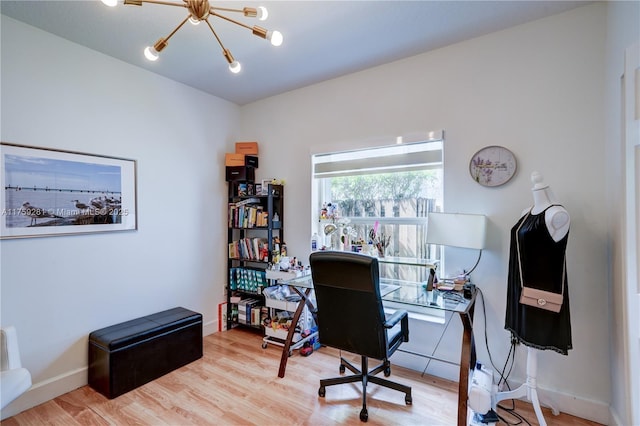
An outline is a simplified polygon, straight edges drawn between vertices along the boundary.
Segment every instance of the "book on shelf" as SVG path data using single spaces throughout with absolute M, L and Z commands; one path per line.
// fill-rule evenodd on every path
M 250 292 L 259 293 L 262 287 L 267 287 L 267 282 L 266 275 L 264 270 L 236 267 L 235 267 L 230 269 L 229 275 L 230 277 L 230 286 L 232 290 L 240 290 Z
M 268 213 L 264 211 L 264 207 L 260 205 L 239 205 L 236 203 L 229 203 L 228 212 L 228 226 L 231 228 L 243 228 L 266 227 L 268 224 Z
M 253 323 L 252 318 L 253 320 L 252 311 L 257 308 L 259 319 L 259 313 L 261 308 L 259 300 L 255 299 L 242 299 L 238 304 L 238 322 L 242 324 L 252 325 Z
M 259 203 L 261 199 L 257 198 L 249 198 L 244 200 L 236 202 L 235 205 L 238 206 L 243 206 L 243 205 Z
M 251 314 L 251 324 L 254 325 L 260 325 L 261 323 L 261 308 L 263 307 L 252 307 Z
M 250 260 L 264 262 L 268 262 L 268 244 L 266 240 L 258 237 L 252 238 L 247 238 L 249 237 L 233 241 L 228 244 L 228 258 L 233 259 Z
M 228 306 L 227 302 L 223 302 L 218 304 L 218 331 L 226 331 L 227 329 L 227 315 L 228 311 L 227 310 Z
M 228 244 L 228 257 L 231 259 L 235 259 L 239 258 L 239 255 L 237 250 L 237 246 L 236 242 L 232 242 Z

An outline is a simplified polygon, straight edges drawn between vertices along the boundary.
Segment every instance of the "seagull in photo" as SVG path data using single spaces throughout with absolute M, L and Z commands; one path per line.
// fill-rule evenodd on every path
M 22 206 L 22 212 L 27 216 L 31 217 L 31 221 L 30 226 L 37 224 L 37 219 L 46 218 L 61 218 L 60 216 L 54 215 L 50 213 L 45 209 L 37 207 L 31 206 L 29 202 L 25 202 Z
M 75 202 L 75 206 L 82 211 L 83 211 L 89 208 L 90 207 L 86 204 L 79 202 L 79 200 L 71 200 L 71 202 Z
M 101 201 L 101 197 L 97 197 L 99 198 L 93 198 L 90 202 L 92 206 L 99 210 L 103 208 L 104 206 L 103 202 Z

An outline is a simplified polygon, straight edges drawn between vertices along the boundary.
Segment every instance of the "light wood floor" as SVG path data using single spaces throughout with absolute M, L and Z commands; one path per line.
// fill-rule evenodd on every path
M 318 397 L 318 379 L 338 376 L 338 351 L 324 347 L 307 357 L 302 357 L 297 352 L 289 359 L 285 378 L 276 377 L 282 348 L 271 345 L 266 349 L 261 348 L 261 337 L 250 331 L 237 329 L 205 337 L 203 358 L 115 399 L 109 400 L 86 386 L 80 388 L 3 421 L 3 425 L 167 425 L 358 425 L 361 406 L 360 387 L 354 384 L 327 387 L 325 399 Z M 393 367 L 390 379 L 412 386 L 413 404 L 407 407 L 404 402 L 404 394 L 372 384 L 368 386 L 369 425 L 455 425 L 457 409 L 457 384 L 399 367 Z M 543 409 L 548 425 L 594 425 L 598 424 L 564 414 L 553 416 L 549 410 Z M 518 402 L 516 410 L 532 424 L 538 424 L 530 405 Z M 501 409 L 500 413 L 513 424 L 519 421 Z

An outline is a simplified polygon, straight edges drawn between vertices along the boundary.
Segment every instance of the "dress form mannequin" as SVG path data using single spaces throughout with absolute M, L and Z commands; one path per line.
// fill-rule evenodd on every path
M 556 203 L 552 192 L 548 185 L 544 183 L 542 175 L 537 172 L 533 172 L 530 179 L 534 185 L 532 191 L 534 202 L 533 207 L 524 211 L 523 215 L 529 213 L 535 215 L 545 212 L 545 223 L 550 236 L 556 243 L 568 234 L 570 223 L 570 218 L 566 209 Z M 547 426 L 543 415 L 537 390 L 537 359 L 538 349 L 527 346 L 527 365 L 526 369 L 527 377 L 526 382 L 515 390 L 499 392 L 494 396 L 493 405 L 495 411 L 499 402 L 506 399 L 516 399 L 524 397 L 531 402 L 540 426 Z M 547 400 L 543 400 L 545 406 L 550 407 L 554 415 L 558 415 L 560 411 Z
M 563 206 L 555 205 L 546 211 L 545 216 L 545 221 L 550 235 L 556 242 L 563 238 L 568 232 L 570 224 L 570 218 L 568 213 Z M 531 180 L 534 184 L 532 191 L 534 200 L 534 204 L 531 210 L 531 214 L 538 214 L 550 206 L 556 203 L 552 192 L 548 185 L 543 182 L 543 178 L 541 174 L 537 172 L 533 172 L 531 176 Z

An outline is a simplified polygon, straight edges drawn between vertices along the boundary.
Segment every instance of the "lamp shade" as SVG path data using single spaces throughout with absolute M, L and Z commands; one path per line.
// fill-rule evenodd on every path
M 486 232 L 486 216 L 475 214 L 447 213 L 429 212 L 428 217 L 426 243 L 433 244 L 456 247 L 482 250 L 485 246 Z

